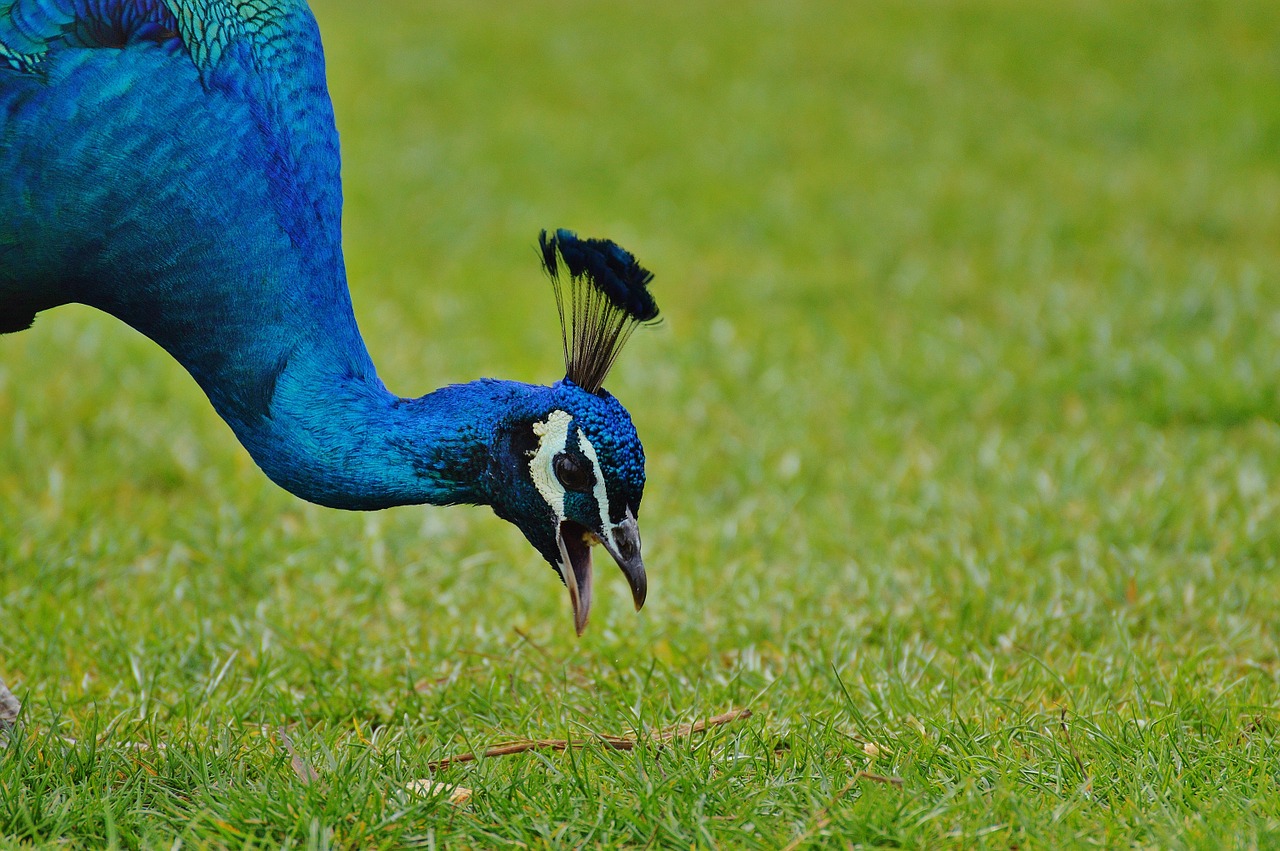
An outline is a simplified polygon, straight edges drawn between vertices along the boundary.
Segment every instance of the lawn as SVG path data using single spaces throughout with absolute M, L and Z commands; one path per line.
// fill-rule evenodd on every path
M 554 306 L 534 253 L 539 228 L 563 226 L 619 240 L 653 269 L 664 324 L 636 334 L 607 385 L 631 409 L 650 459 L 643 517 L 650 601 L 640 616 L 605 558 L 589 632 L 575 640 L 564 588 L 516 530 L 479 508 L 407 508 L 362 516 L 302 504 L 263 477 L 184 371 L 127 326 L 84 308 L 60 308 L 0 345 L 0 673 L 26 703 L 25 728 L 0 758 L 0 834 L 10 842 L 131 847 L 986 847 L 1280 848 L 1280 6 L 1269 0 L 1005 0 L 604 4 L 316 1 L 344 149 L 346 252 L 357 316 L 384 381 L 406 396 L 483 375 L 550 383 L 562 369 Z M 582 749 L 537 751 L 433 769 L 433 761 L 522 738 L 576 740 Z M 737 709 L 752 716 L 661 743 L 655 733 Z M 465 804 L 411 790 L 420 779 L 473 790 Z M 610 749 L 601 736 L 631 736 L 633 750 Z

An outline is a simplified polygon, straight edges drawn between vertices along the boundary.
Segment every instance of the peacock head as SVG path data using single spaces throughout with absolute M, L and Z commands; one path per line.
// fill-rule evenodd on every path
M 494 512 L 518 526 L 530 542 L 557 572 L 568 589 L 577 633 L 584 632 L 592 600 L 592 545 L 601 544 L 617 563 L 629 583 L 637 611 L 643 606 L 648 591 L 637 521 L 645 480 L 644 452 L 628 411 L 601 385 L 622 346 L 639 324 L 656 320 L 659 311 L 647 288 L 652 276 L 629 253 L 607 240 L 583 240 L 563 229 L 550 236 L 544 231 L 540 239 L 544 267 L 552 281 L 561 320 L 567 378 L 548 388 L 539 388 L 500 425 L 496 477 L 502 484 L 493 503 Z

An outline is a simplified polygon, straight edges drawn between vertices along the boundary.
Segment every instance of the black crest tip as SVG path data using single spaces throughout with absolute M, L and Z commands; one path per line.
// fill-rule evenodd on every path
M 656 302 L 647 288 L 654 275 L 638 263 L 633 255 L 608 239 L 581 239 L 569 230 L 560 229 L 551 234 L 543 230 L 538 238 L 543 266 L 553 285 L 561 322 L 567 378 L 590 392 L 599 390 L 618 353 L 638 324 L 652 322 L 660 316 Z M 566 306 L 561 275 L 562 268 L 569 279 L 569 300 Z
M 559 229 L 551 236 L 544 229 L 539 236 L 544 266 L 550 277 L 557 278 L 561 260 L 571 279 L 583 278 L 608 298 L 611 304 L 637 322 L 652 322 L 660 315 L 655 300 L 647 288 L 654 275 L 639 263 L 634 256 L 611 240 L 603 239 L 582 239 L 568 229 Z

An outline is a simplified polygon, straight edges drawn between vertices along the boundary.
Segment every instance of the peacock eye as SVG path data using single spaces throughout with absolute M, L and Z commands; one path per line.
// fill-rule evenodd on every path
M 567 490 L 583 492 L 590 491 L 594 484 L 594 476 L 590 469 L 573 456 L 566 454 L 559 454 L 554 460 L 554 470 L 557 478 Z

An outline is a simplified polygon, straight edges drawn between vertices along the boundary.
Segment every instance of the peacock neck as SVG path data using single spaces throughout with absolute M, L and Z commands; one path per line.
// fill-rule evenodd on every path
M 517 398 L 533 388 L 512 382 L 482 381 L 447 387 L 420 398 L 402 398 L 388 391 L 379 378 L 356 325 L 339 256 L 326 273 L 314 273 L 325 284 L 296 284 L 303 277 L 291 275 L 266 286 L 227 289 L 204 287 L 198 300 L 181 287 L 158 288 L 174 294 L 157 310 L 132 311 L 110 304 L 111 311 L 162 345 L 194 376 L 216 409 L 264 472 L 281 487 L 308 501 L 335 508 L 365 511 L 407 504 L 490 504 L 486 472 L 494 427 Z
M 490 449 L 497 423 L 527 390 L 522 384 L 487 380 L 445 387 L 419 398 L 401 398 L 388 391 L 372 371 L 331 370 L 332 359 L 313 356 L 297 351 L 278 378 L 268 415 L 248 424 L 226 417 L 245 446 L 268 477 L 297 496 L 325 506 L 353 510 L 370 510 L 409 504 L 489 504 L 488 490 Z

